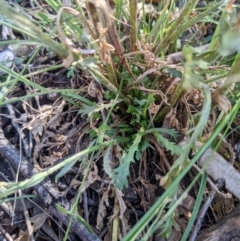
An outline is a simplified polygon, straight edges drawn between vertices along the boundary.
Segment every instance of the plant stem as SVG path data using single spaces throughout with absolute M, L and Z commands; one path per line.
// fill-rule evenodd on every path
M 137 38 L 137 34 L 138 30 L 137 25 L 137 10 L 136 12 L 137 6 L 137 0 L 129 0 L 130 16 L 131 35 L 131 41 L 132 51 L 137 51 L 137 45 L 136 47 Z
M 113 61 L 111 57 L 111 62 L 106 64 L 106 69 L 108 74 L 108 78 L 111 83 L 116 87 L 120 87 L 119 86 L 117 79 L 116 73 L 112 63 L 113 63 Z
M 119 204 L 117 195 L 115 194 L 114 210 L 114 217 L 112 223 L 113 221 L 112 227 L 113 225 L 112 230 L 112 241 L 118 241 L 118 237 L 119 221 L 119 212 L 120 212 L 119 208 Z
M 161 121 L 166 115 L 173 107 L 182 96 L 185 92 L 182 86 L 182 81 L 176 88 L 169 103 L 169 105 L 166 105 L 156 116 L 155 121 Z

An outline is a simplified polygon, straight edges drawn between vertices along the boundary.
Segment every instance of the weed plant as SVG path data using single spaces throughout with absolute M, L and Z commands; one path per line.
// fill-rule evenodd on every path
M 83 179 L 71 210 L 67 211 L 57 207 L 63 212 L 67 212 L 72 218 L 76 217 L 78 204 L 90 167 L 95 160 L 101 158 L 104 171 L 113 185 L 116 199 L 121 191 L 128 187 L 131 164 L 140 161 L 147 152 L 149 161 L 158 147 L 168 154 L 170 167 L 159 183 L 166 190 L 131 229 L 119 232 L 120 217 L 113 219 L 113 240 L 117 240 L 122 235 L 122 241 L 146 240 L 158 230 L 165 237 L 170 237 L 173 227 L 178 228 L 177 219 L 177 207 L 200 178 L 199 194 L 189 223 L 181 240 L 187 240 L 202 199 L 206 183 L 206 174 L 198 173 L 181 197 L 176 199 L 179 184 L 205 150 L 213 145 L 221 132 L 224 136 L 238 111 L 240 101 L 235 96 L 233 109 L 227 101 L 226 96 L 232 85 L 239 80 L 240 59 L 237 53 L 239 49 L 239 24 L 232 1 L 210 1 L 206 8 L 197 9 L 198 0 L 189 0 L 176 12 L 178 1 L 159 1 L 155 16 L 147 11 L 147 6 L 154 6 L 132 0 L 116 0 L 111 10 L 104 0 L 95 1 L 91 0 L 85 1 L 83 5 L 79 0 L 75 1 L 76 6 L 66 7 L 58 1 L 45 0 L 54 14 L 54 19 L 41 5 L 37 18 L 29 19 L 6 1 L 0 0 L 0 13 L 5 16 L 0 22 L 27 36 L 26 40 L 10 40 L 5 43 L 15 46 L 26 44 L 38 46 L 36 53 L 43 48 L 47 49 L 49 54 L 55 53 L 63 62 L 57 65 L 26 74 L 25 72 L 35 55 L 31 57 L 20 74 L 0 63 L 0 70 L 7 73 L 1 86 L 0 104 L 4 105 L 38 96 L 55 93 L 60 93 L 65 100 L 78 108 L 83 121 L 91 125 L 87 133 L 90 139 L 88 147 L 60 163 L 35 175 L 31 179 L 7 185 L 5 192 L 0 194 L 1 199 L 19 190 L 35 185 L 54 172 L 59 171 L 56 179 L 66 174 L 77 161 L 85 168 Z M 79 69 L 85 71 L 89 77 L 88 88 L 78 89 L 49 89 L 30 81 L 30 78 L 44 72 L 56 70 L 67 68 L 69 78 L 75 75 Z M 201 31 L 208 23 L 216 23 L 217 27 L 209 38 L 209 44 L 204 51 L 186 44 L 182 47 L 180 42 L 190 29 Z M 178 116 L 180 103 L 184 100 L 186 94 L 198 103 L 198 111 L 194 114 L 187 111 L 186 119 L 183 123 L 183 116 Z M 36 90 L 34 94 L 11 98 L 9 96 L 19 81 Z M 221 116 L 210 132 L 206 130 L 211 113 L 218 107 Z M 181 51 L 181 57 L 177 63 L 169 57 Z M 198 140 L 206 142 L 201 149 L 196 151 L 195 144 Z M 212 85 L 225 77 L 224 83 L 213 90 Z M 78 214 L 78 219 L 91 231 L 89 224 Z M 197 152 L 191 159 L 189 154 L 192 148 Z M 197 93 L 201 93 L 201 98 L 197 99 Z M 191 103 L 186 103 L 185 109 Z M 184 122 L 185 126 L 180 127 Z M 81 50 L 76 46 L 81 46 Z

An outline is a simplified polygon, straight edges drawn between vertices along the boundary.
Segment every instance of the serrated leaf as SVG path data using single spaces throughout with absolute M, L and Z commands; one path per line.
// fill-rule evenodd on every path
M 156 132 L 154 133 L 153 133 L 156 138 L 163 146 L 166 150 L 171 152 L 172 155 L 177 154 L 175 155 L 180 155 L 181 153 L 181 148 L 175 144 L 176 143 L 171 142 L 165 138 L 160 134 Z
M 117 101 L 113 100 L 110 103 L 106 104 L 102 103 L 100 104 L 96 104 L 92 106 L 91 106 L 84 104 L 83 105 L 81 109 L 80 108 L 79 113 L 84 115 L 85 114 L 89 115 L 87 116 L 89 117 L 93 115 L 95 113 L 101 112 L 102 110 L 111 108 L 112 106 L 117 104 L 118 103 L 122 101 L 120 100 Z
M 135 97 L 134 102 L 135 102 L 139 104 L 141 106 L 146 105 L 144 104 L 148 101 L 146 99 L 142 99 L 140 100 L 136 98 Z
M 139 147 L 135 155 L 136 160 L 139 160 L 137 161 L 141 160 L 142 156 L 142 153 L 149 147 L 149 143 L 145 138 L 139 145 Z
M 136 160 L 140 161 L 138 160 L 140 160 L 142 156 L 142 152 L 139 150 L 138 150 L 135 155 Z
M 79 113 L 84 115 L 88 115 L 89 117 L 95 112 L 97 112 L 97 105 L 90 106 L 85 104 L 84 103 L 82 107 L 79 111 Z
M 129 149 L 128 150 L 127 154 L 121 158 L 121 162 L 122 162 L 119 167 L 115 169 L 113 177 L 113 181 L 116 187 L 121 190 L 125 187 L 128 187 L 128 183 L 127 176 L 128 176 L 130 171 L 129 172 L 130 163 L 133 162 L 134 162 L 134 156 L 136 152 L 137 152 L 139 147 L 139 143 L 140 143 L 142 138 L 142 134 L 141 132 L 137 134 L 135 139 L 133 143 Z
M 176 139 L 179 135 L 179 132 L 174 129 L 160 128 L 152 128 L 147 130 L 146 129 L 145 134 L 153 133 L 151 134 L 156 133 L 161 133 L 165 134 L 164 133 L 169 135 L 176 140 Z
M 139 112 L 138 108 L 134 107 L 135 106 L 130 105 L 127 110 L 127 113 L 134 114 L 139 113 Z

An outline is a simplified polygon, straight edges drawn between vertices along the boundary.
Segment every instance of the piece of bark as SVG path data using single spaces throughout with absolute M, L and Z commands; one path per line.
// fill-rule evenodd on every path
M 196 239 L 196 241 L 230 241 L 234 239 L 240 239 L 239 225 L 240 223 L 240 205 L 239 205 L 228 215 L 223 218 L 222 221 L 214 225 L 209 228 L 202 230 L 199 234 Z
M 221 178 L 224 178 L 225 182 L 225 188 L 230 192 L 236 197 L 240 200 L 240 190 L 239 186 L 240 180 L 240 173 L 232 166 L 230 162 L 226 161 L 222 156 L 210 148 L 209 148 L 203 154 L 198 162 L 198 164 L 202 167 L 206 165 L 204 171 L 215 181 Z M 196 149 L 200 149 L 203 144 L 201 142 L 197 142 L 196 145 Z

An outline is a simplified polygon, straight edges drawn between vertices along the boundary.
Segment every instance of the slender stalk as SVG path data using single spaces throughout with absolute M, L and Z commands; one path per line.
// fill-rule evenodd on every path
M 116 87 L 120 87 L 119 86 L 117 79 L 116 73 L 114 67 L 112 63 L 114 62 L 112 60 L 111 62 L 106 64 L 106 69 L 108 74 L 108 78 L 111 83 Z
M 165 105 L 165 107 L 156 115 L 155 120 L 156 121 L 161 121 L 166 115 L 173 107 L 182 96 L 185 92 L 182 85 L 182 81 L 176 88 L 169 103 L 169 105 Z
M 131 41 L 132 51 L 137 51 L 137 45 L 136 47 L 137 38 L 137 34 L 138 30 L 137 25 L 137 10 L 136 12 L 137 6 L 137 0 L 129 0 L 130 16 L 131 35 Z
M 119 212 L 120 212 L 119 208 L 119 204 L 118 199 L 116 193 L 115 195 L 114 210 L 114 215 L 113 222 L 112 226 L 113 224 L 112 233 L 112 241 L 118 241 L 118 237 L 119 221 Z

